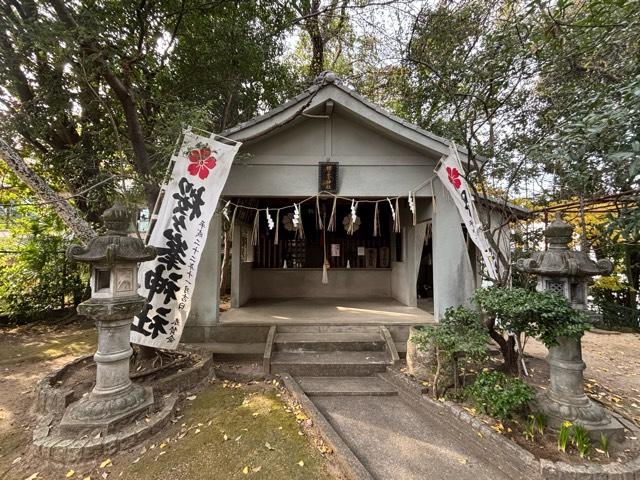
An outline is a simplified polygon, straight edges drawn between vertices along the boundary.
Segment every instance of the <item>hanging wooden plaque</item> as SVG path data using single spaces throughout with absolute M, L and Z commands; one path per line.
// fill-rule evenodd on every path
M 318 170 L 318 191 L 321 192 L 337 193 L 338 177 L 338 162 L 320 162 Z

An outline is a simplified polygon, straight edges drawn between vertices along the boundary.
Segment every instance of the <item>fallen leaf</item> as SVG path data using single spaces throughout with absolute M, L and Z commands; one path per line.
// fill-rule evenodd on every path
M 260 466 L 252 468 L 252 472 L 255 473 L 259 472 L 260 471 L 262 467 Z
M 305 461 L 301 460 L 297 463 L 300 467 L 304 467 L 304 462 Z
M 239 436 L 235 438 L 235 442 L 239 442 L 242 436 L 241 434 L 240 436 Z
M 33 474 L 24 480 L 33 480 L 37 478 L 38 478 L 39 474 L 39 472 L 37 472 Z
M 100 468 L 104 468 L 112 464 L 111 459 L 106 459 L 100 464 Z
M 269 444 L 271 443 L 267 442 L 266 441 L 265 446 L 268 450 L 274 450 L 274 448 Z
M 73 469 L 69 470 L 66 474 L 66 478 L 69 478 L 75 475 L 75 471 Z
M 227 441 L 229 438 L 227 434 L 224 434 L 223 437 L 223 441 Z
M 504 431 L 504 427 L 502 423 L 499 423 L 495 425 L 491 425 L 491 428 L 495 431 L 499 433 L 501 433 Z
M 20 456 L 16 458 L 12 461 L 12 465 L 13 465 L 21 461 L 22 457 L 21 458 Z
M 195 395 L 190 396 L 186 397 L 187 400 L 192 401 L 196 399 L 198 397 Z
M 197 434 L 198 434 L 202 431 L 198 428 L 196 428 L 194 433 Z
M 467 464 L 467 459 L 463 458 L 461 458 L 457 461 L 459 461 L 459 463 L 465 465 L 463 464 Z
M 249 472 L 249 467 L 247 466 L 245 466 L 242 471 L 243 473 L 243 474 L 247 475 Z
M 139 462 L 141 458 L 142 457 L 137 457 L 136 459 L 132 461 L 132 464 L 135 464 Z

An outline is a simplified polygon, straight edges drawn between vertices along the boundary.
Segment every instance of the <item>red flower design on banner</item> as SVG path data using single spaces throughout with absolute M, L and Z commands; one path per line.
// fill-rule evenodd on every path
M 208 148 L 203 148 L 199 149 L 194 149 L 189 153 L 188 158 L 191 163 L 189 164 L 188 169 L 189 174 L 196 176 L 203 180 L 207 178 L 210 170 L 212 170 L 216 165 L 216 159 L 211 154 L 211 150 Z
M 456 189 L 459 189 L 461 185 L 460 174 L 457 168 L 446 167 L 447 172 L 449 181 L 453 184 Z

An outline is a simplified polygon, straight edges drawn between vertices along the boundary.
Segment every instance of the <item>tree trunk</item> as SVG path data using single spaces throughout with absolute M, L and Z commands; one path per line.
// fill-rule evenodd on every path
M 95 230 L 81 217 L 73 206 L 64 198 L 56 192 L 38 175 L 33 171 L 11 146 L 2 139 L 0 139 L 0 157 L 5 161 L 8 166 L 35 194 L 41 201 L 50 204 L 63 221 L 74 233 L 79 240 L 86 244 L 92 238 L 96 236 Z
M 318 76 L 323 71 L 324 65 L 324 48 L 325 40 L 323 37 L 319 15 L 321 4 L 320 0 L 313 0 L 310 13 L 313 14 L 306 22 L 306 29 L 308 34 L 309 34 L 312 47 L 312 56 L 310 66 L 310 75 L 312 80 Z
M 505 339 L 502 334 L 495 330 L 495 318 L 491 317 L 486 317 L 483 322 L 487 329 L 490 336 L 498 345 L 504 360 L 503 369 L 507 372 L 516 372 L 518 369 L 518 357 L 515 346 L 516 344 L 514 336 L 509 336 Z
M 436 370 L 434 375 L 433 384 L 433 398 L 436 399 L 438 398 L 438 383 L 442 366 L 441 364 L 441 360 L 439 348 L 436 345 Z

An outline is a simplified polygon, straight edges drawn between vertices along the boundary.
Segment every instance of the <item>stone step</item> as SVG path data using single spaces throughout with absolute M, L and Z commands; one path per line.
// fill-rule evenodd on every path
M 274 352 L 271 361 L 271 373 L 282 373 L 287 372 L 294 376 L 369 376 L 379 372 L 384 372 L 391 363 L 388 353 L 380 351 L 332 351 L 328 352 L 306 352 L 302 353 L 286 352 Z
M 343 324 L 341 325 L 331 324 L 312 324 L 310 325 L 298 324 L 281 325 L 280 323 L 277 327 L 278 333 L 379 333 L 380 325 Z
M 204 351 L 213 353 L 213 359 L 224 360 L 236 359 L 240 360 L 245 359 L 255 359 L 262 358 L 265 350 L 265 343 L 246 343 L 224 342 L 209 342 L 197 344 L 198 348 Z
M 391 385 L 387 382 L 376 376 L 354 377 L 298 377 L 296 380 L 308 396 L 391 396 L 398 395 L 398 391 Z
M 328 332 L 324 333 L 308 332 L 301 333 L 278 333 L 275 338 L 274 350 L 287 352 L 320 351 L 383 351 L 386 347 L 386 343 L 382 335 L 377 332 L 351 333 L 343 332 Z

